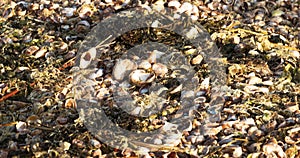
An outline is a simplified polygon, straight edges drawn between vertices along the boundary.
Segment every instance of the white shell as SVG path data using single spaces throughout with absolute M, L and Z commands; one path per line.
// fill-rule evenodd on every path
M 80 63 L 79 67 L 82 69 L 86 68 L 90 65 L 91 61 L 95 59 L 96 55 L 97 52 L 95 47 L 92 48 L 82 54 L 80 59 Z
M 155 76 L 154 74 L 148 73 L 146 71 L 142 70 L 137 70 L 133 71 L 130 75 L 130 81 L 134 84 L 139 86 L 147 83 L 151 83 L 154 80 Z
M 146 70 L 150 69 L 152 65 L 146 60 L 144 60 L 139 64 L 138 68 L 140 68 Z
M 167 72 L 168 74 L 168 69 L 166 65 L 165 67 L 165 65 L 160 63 L 157 63 L 153 65 L 152 68 L 152 69 L 157 76 L 164 76 Z
M 115 65 L 113 71 L 113 76 L 115 79 L 120 81 L 124 79 L 125 76 L 129 74 L 129 72 L 136 69 L 137 68 L 137 64 L 134 62 L 128 59 L 123 59 L 125 60 L 118 60 Z

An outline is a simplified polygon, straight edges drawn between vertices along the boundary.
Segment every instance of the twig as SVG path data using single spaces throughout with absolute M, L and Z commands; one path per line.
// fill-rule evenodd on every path
M 0 97 L 0 102 L 1 102 L 9 98 L 14 96 L 19 92 L 21 91 L 18 89 L 15 90 L 5 95 L 1 98 Z M 30 84 L 30 88 L 31 86 L 32 88 L 35 83 L 34 82 Z
M 0 128 L 3 127 L 11 126 L 17 124 L 17 122 L 9 122 L 11 123 L 1 124 L 0 123 Z
M 60 71 L 65 69 L 74 65 L 75 61 L 75 57 L 73 58 L 72 58 L 62 65 L 63 66 L 58 68 Z
M 29 127 L 38 129 L 51 131 L 56 130 L 54 128 L 50 128 L 41 126 L 29 125 Z

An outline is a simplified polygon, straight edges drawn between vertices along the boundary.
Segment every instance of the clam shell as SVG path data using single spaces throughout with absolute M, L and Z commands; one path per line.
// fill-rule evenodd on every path
M 146 71 L 142 70 L 135 70 L 128 76 L 130 77 L 130 81 L 134 84 L 138 86 L 145 85 L 143 84 L 152 83 L 150 82 L 154 81 L 155 77 L 155 75 L 151 73 L 147 73 Z

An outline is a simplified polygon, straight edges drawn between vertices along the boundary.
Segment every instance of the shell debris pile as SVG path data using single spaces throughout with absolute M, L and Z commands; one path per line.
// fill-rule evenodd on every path
M 195 55 L 192 49 L 186 50 L 186 54 L 191 54 L 191 63 L 199 65 L 199 90 L 197 94 L 197 104 L 201 104 L 195 112 L 195 118 L 189 125 L 190 130 L 184 133 L 175 148 L 169 150 L 151 151 L 141 157 L 195 157 L 199 156 L 216 157 L 300 157 L 299 137 L 300 129 L 300 44 L 299 40 L 300 28 L 300 3 L 296 0 L 285 0 L 269 1 L 247 0 L 234 1 L 224 0 L 205 0 L 179 1 L 175 0 L 139 1 L 123 0 L 119 1 L 79 0 L 75 1 L 43 0 L 38 1 L 30 0 L 0 0 L 0 7 L 0 141 L 0 157 L 80 157 L 138 157 L 136 153 L 129 150 L 121 151 L 110 147 L 90 134 L 80 119 L 76 110 L 76 104 L 72 90 L 72 74 L 71 70 L 81 42 L 94 26 L 102 20 L 114 13 L 133 7 L 151 7 L 162 12 L 165 6 L 172 8 L 179 14 L 188 14 L 192 20 L 198 20 L 208 31 L 226 60 L 228 77 L 227 85 L 232 88 L 225 97 L 226 101 L 222 109 L 221 118 L 218 122 L 206 124 L 207 128 L 202 129 L 210 96 L 210 87 L 206 77 L 207 73 L 205 61 L 202 56 Z M 131 83 L 123 83 L 124 86 L 133 86 L 138 87 L 138 94 L 147 94 L 149 90 L 144 86 L 156 79 L 168 76 L 177 76 L 169 71 L 168 66 L 156 61 L 155 53 L 150 53 L 148 59 L 139 63 L 123 60 L 112 62 L 114 57 L 107 55 L 101 62 L 107 69 L 99 68 L 89 76 L 92 85 L 108 74 L 119 80 L 129 75 Z M 157 129 L 163 125 L 160 119 L 151 118 L 140 122 L 135 122 L 138 129 L 145 130 Z M 105 87 L 112 84 L 111 80 L 107 75 L 97 90 L 97 97 L 103 99 L 109 96 L 110 90 Z M 161 136 L 151 140 L 157 144 L 174 141 Z M 167 116 L 175 111 L 177 107 L 173 107 L 161 112 L 161 116 Z M 135 43 L 134 38 L 124 36 L 119 42 Z M 118 67 L 119 63 L 126 64 L 130 72 L 123 72 Z M 172 95 L 181 90 L 180 84 L 169 91 Z M 125 120 L 119 120 L 120 126 L 128 127 Z M 146 102 L 147 99 L 136 96 L 140 103 Z M 121 71 L 115 74 L 111 71 L 115 65 L 115 71 Z M 87 58 L 96 58 L 96 56 L 83 56 Z M 139 108 L 132 113 L 140 113 Z

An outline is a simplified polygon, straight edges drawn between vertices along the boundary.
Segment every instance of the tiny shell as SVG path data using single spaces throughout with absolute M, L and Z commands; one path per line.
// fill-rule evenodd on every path
M 139 64 L 138 68 L 140 68 L 146 70 L 150 69 L 152 65 L 146 60 L 144 60 Z
M 93 157 L 101 157 L 102 153 L 100 149 L 98 149 L 93 152 Z
M 96 56 L 97 52 L 95 47 L 92 48 L 82 54 L 80 60 L 80 65 L 79 67 L 83 69 L 88 67 L 92 60 L 94 60 Z
M 137 70 L 133 71 L 129 76 L 130 76 L 130 81 L 134 84 L 138 86 L 140 86 L 144 84 L 150 83 L 155 79 L 155 75 L 150 73 L 145 72 L 147 71 L 141 70 Z
M 241 147 L 235 147 L 233 153 L 233 157 L 236 157 L 237 158 L 242 156 L 243 152 Z
M 69 150 L 71 145 L 69 142 L 60 142 L 59 144 L 61 148 L 65 151 Z
M 159 63 L 155 63 L 154 65 L 153 63 L 152 69 L 157 76 L 164 76 L 167 72 L 168 74 L 168 69 L 166 65 Z
M 188 2 L 184 2 L 180 7 L 179 12 L 182 13 L 187 12 L 188 15 L 190 15 L 193 9 L 193 5 L 192 4 Z
M 16 125 L 16 128 L 18 132 L 22 132 L 26 130 L 28 130 L 27 127 L 27 126 L 26 122 L 19 121 Z
M 179 9 L 180 5 L 181 6 L 180 2 L 173 0 L 168 3 L 168 7 L 170 7 L 176 9 L 176 10 Z
M 248 84 L 252 85 L 262 83 L 262 79 L 258 77 L 255 76 L 251 76 L 249 80 Z
M 101 143 L 97 140 L 95 139 L 91 139 L 90 142 L 95 148 L 100 148 L 101 147 Z
M 132 115 L 138 116 L 142 110 L 143 109 L 139 106 L 137 107 L 135 107 L 134 110 L 133 110 L 129 113 Z
M 29 47 L 23 51 L 23 53 L 31 55 L 35 53 L 35 52 L 39 50 L 39 47 L 37 46 L 31 46 Z
M 8 146 L 10 150 L 17 150 L 18 148 L 18 143 L 13 141 L 9 141 Z
M 156 59 L 161 58 L 161 56 L 165 54 L 164 52 L 160 52 L 160 51 L 155 50 L 151 52 L 148 58 L 148 62 L 152 64 L 155 63 L 156 63 Z
M 66 124 L 68 122 L 68 118 L 63 116 L 60 116 L 56 119 L 57 123 L 58 123 L 62 125 Z
M 62 14 L 65 14 L 65 16 L 69 17 L 73 16 L 75 11 L 76 11 L 76 8 L 69 8 L 67 7 L 62 10 Z
M 202 55 L 198 55 L 192 59 L 191 63 L 195 65 L 198 64 L 200 64 L 203 60 L 203 59 Z
M 64 105 L 65 108 L 76 108 L 76 103 L 74 99 L 67 99 Z
M 45 47 L 42 48 L 38 51 L 36 52 L 34 57 L 36 58 L 40 58 L 44 56 L 45 56 L 46 52 L 47 52 L 47 48 Z
M 81 6 L 77 11 L 79 15 L 80 18 L 84 19 L 93 15 L 92 6 L 88 5 L 89 4 L 85 4 Z
M 75 139 L 72 140 L 72 144 L 76 145 L 78 148 L 84 148 L 86 146 L 83 141 L 75 138 Z
M 33 115 L 29 116 L 26 120 L 27 123 L 30 124 L 41 124 L 41 121 L 37 115 Z
M 127 76 L 130 72 L 130 71 L 135 70 L 137 68 L 137 64 L 128 59 L 123 59 L 125 60 L 118 60 L 115 65 L 113 71 L 113 76 L 115 79 L 120 81 L 124 79 L 126 75 Z
M 263 152 L 267 155 L 278 154 L 278 156 L 284 158 L 282 157 L 286 157 L 286 155 L 283 150 L 281 146 L 274 142 L 269 142 L 269 143 L 263 146 Z
M 189 39 L 195 39 L 199 36 L 198 31 L 195 27 L 193 27 L 186 33 L 186 37 Z

